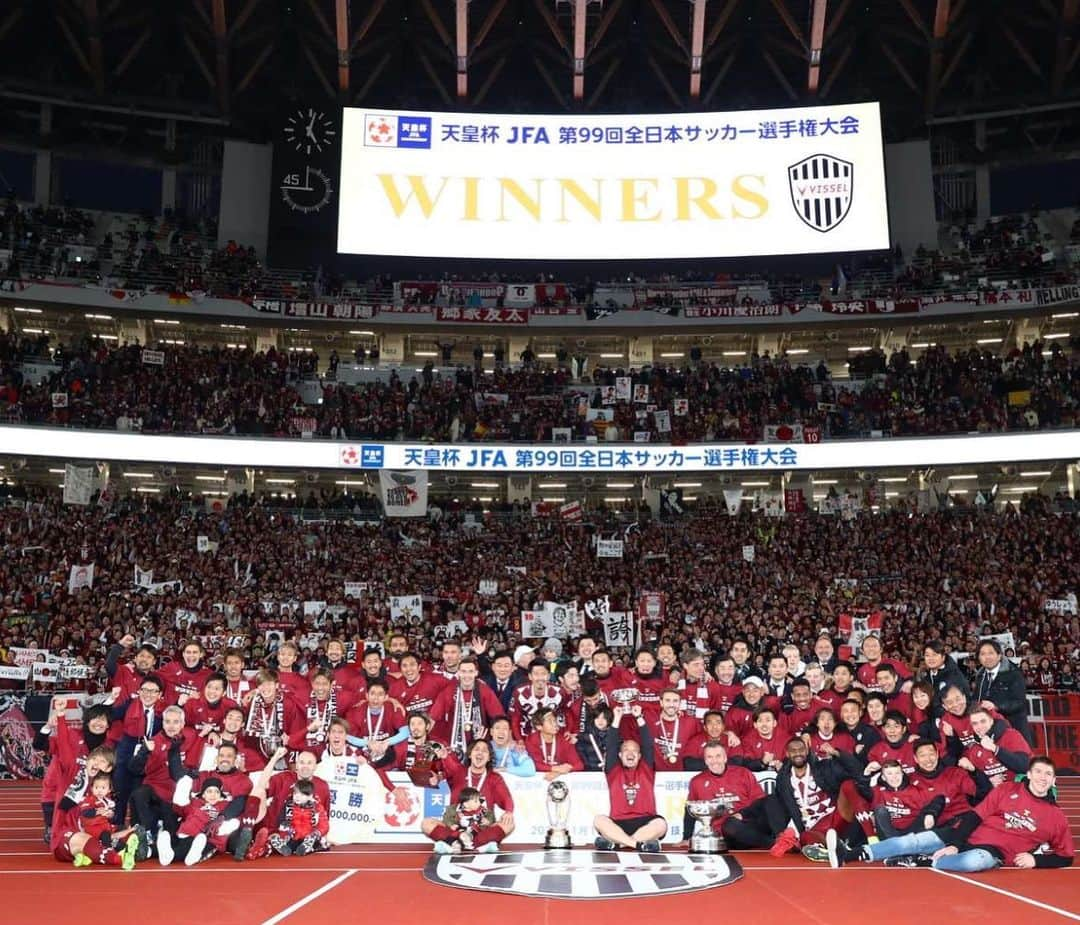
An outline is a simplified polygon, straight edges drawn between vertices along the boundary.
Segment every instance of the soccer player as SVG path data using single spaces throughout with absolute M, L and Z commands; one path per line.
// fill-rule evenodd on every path
M 730 849 L 769 849 L 775 840 L 768 816 L 768 802 L 762 787 L 752 772 L 743 767 L 729 763 L 726 749 L 720 742 L 712 741 L 704 747 L 704 760 L 706 769 L 690 780 L 688 800 L 708 800 L 724 798 L 732 801 L 729 813 L 712 821 L 713 828 L 724 836 Z M 687 814 L 683 830 L 688 839 L 693 833 L 692 818 Z
M 198 698 L 213 670 L 204 664 L 205 650 L 201 644 L 194 640 L 189 640 L 183 646 L 180 659 L 164 665 L 156 672 L 165 684 L 165 698 L 168 703 L 183 706 L 190 700 Z
M 464 788 L 473 788 L 482 794 L 486 806 L 495 812 L 498 807 L 495 824 L 484 828 L 476 834 L 473 843 L 476 850 L 496 850 L 499 843 L 514 830 L 513 799 L 501 775 L 494 771 L 490 746 L 486 741 L 478 740 L 469 745 L 465 765 L 444 746 L 440 747 L 439 755 L 451 793 L 451 803 L 458 804 Z M 452 853 L 455 834 L 436 817 L 422 820 L 422 832 L 437 843 L 434 850 L 438 853 Z M 492 843 L 496 849 L 484 847 Z M 446 847 L 438 847 L 442 842 Z
M 558 687 L 550 683 L 550 673 L 547 663 L 541 660 L 535 660 L 529 668 L 529 681 L 515 689 L 510 698 L 509 716 L 515 737 L 520 740 L 525 740 L 536 726 L 531 719 L 540 708 L 548 708 L 558 712 L 563 702 L 562 693 Z
M 801 739 L 793 738 L 786 744 L 786 760 L 777 775 L 774 797 L 779 802 L 787 823 L 770 850 L 775 857 L 801 846 L 804 856 L 813 861 L 827 861 L 826 841 L 828 832 L 840 830 L 845 834 L 855 823 L 857 792 L 853 783 L 861 775 L 861 764 L 852 756 L 837 752 L 825 760 L 811 757 L 806 745 Z
M 1050 758 L 1039 756 L 1032 759 L 1025 779 L 1021 782 L 1006 782 L 997 787 L 973 811 L 960 818 L 955 825 L 904 835 L 856 848 L 846 845 L 834 836 L 829 839 L 828 849 L 831 866 L 838 867 L 851 860 L 876 861 L 903 858 L 910 859 L 899 866 L 929 866 L 938 870 L 968 873 L 1009 865 L 1023 869 L 1068 867 L 1074 863 L 1074 841 L 1067 817 L 1054 799 L 1055 767 Z
M 422 671 L 419 657 L 415 653 L 408 652 L 401 655 L 399 661 L 402 677 L 391 682 L 390 697 L 399 702 L 407 713 L 429 713 L 437 696 L 450 683 L 444 676 L 431 672 Z
M 663 770 L 686 770 L 684 763 L 690 743 L 701 730 L 701 726 L 695 715 L 682 715 L 679 710 L 683 699 L 679 691 L 670 687 L 662 692 L 660 700 L 661 709 L 659 716 L 650 724 L 655 747 L 655 764 Z
M 979 737 L 978 741 L 966 749 L 957 766 L 974 774 L 976 783 L 976 800 L 982 799 L 992 787 L 996 787 L 1005 782 L 1011 773 L 1023 773 L 1030 763 L 1032 752 L 1026 739 L 1003 719 L 995 719 L 987 708 L 979 706 L 970 711 L 970 719 L 974 733 Z
M 617 708 L 614 713 L 612 726 L 606 730 L 606 762 L 605 767 L 610 799 L 610 815 L 596 815 L 593 826 L 599 834 L 594 845 L 601 850 L 613 850 L 619 846 L 645 852 L 660 851 L 660 840 L 666 835 L 668 827 L 665 819 L 657 814 L 654 788 L 655 776 L 655 755 L 651 732 L 642 714 L 641 704 L 633 703 L 628 715 L 637 725 L 640 742 L 620 739 L 619 727 L 623 717 L 622 708 Z
M 535 730 L 526 741 L 526 749 L 535 766 L 536 771 L 543 773 L 546 780 L 552 780 L 563 774 L 584 770 L 584 765 L 574 745 L 559 729 L 557 714 L 552 707 L 541 707 L 533 713 L 533 722 Z M 533 668 L 539 663 L 534 663 Z
M 489 687 L 478 680 L 478 667 L 475 659 L 468 657 L 461 660 L 456 667 L 455 680 L 445 686 L 435 699 L 431 712 L 437 736 L 442 740 L 448 742 L 450 750 L 458 756 L 464 756 L 472 742 L 486 738 L 490 721 L 501 714 L 501 704 Z

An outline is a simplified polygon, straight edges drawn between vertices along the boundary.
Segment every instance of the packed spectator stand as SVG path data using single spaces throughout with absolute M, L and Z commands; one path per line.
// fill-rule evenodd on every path
M 314 434 L 321 437 L 467 441 L 547 441 L 555 428 L 570 428 L 572 439 L 629 440 L 635 431 L 649 431 L 651 440 L 664 442 L 761 441 L 765 425 L 796 424 L 818 427 L 827 440 L 881 433 L 895 436 L 1074 428 L 1080 394 L 1080 348 L 1076 342 L 1031 343 L 1002 357 L 980 348 L 953 353 L 932 346 L 915 362 L 907 350 L 867 353 L 857 358 L 856 381 L 834 380 L 823 362 L 815 368 L 782 357 L 754 356 L 746 366 L 724 367 L 707 362 L 685 367 L 657 366 L 626 373 L 619 369 L 599 368 L 574 381 L 567 366 L 542 366 L 533 362 L 520 369 L 436 368 L 429 362 L 419 373 L 395 372 L 381 381 L 347 385 L 334 381 L 340 359 L 333 352 L 318 390 L 321 403 L 304 403 L 299 383 L 315 379 L 319 354 L 159 345 L 165 353 L 164 366 L 145 365 L 139 345 L 109 347 L 100 341 L 55 345 L 46 338 L 0 334 L 0 415 L 8 422 L 72 427 L 139 430 L 145 433 L 214 433 L 287 437 L 298 435 L 298 421 L 315 420 Z M 601 389 L 625 374 L 650 389 L 649 403 L 669 409 L 677 399 L 687 399 L 686 413 L 671 416 L 671 434 L 656 431 L 656 422 L 631 401 L 605 402 Z M 23 378 L 20 363 L 36 358 L 50 359 L 62 368 L 38 385 Z M 55 393 L 68 393 L 66 406 L 53 406 Z M 588 421 L 588 408 L 612 412 Z

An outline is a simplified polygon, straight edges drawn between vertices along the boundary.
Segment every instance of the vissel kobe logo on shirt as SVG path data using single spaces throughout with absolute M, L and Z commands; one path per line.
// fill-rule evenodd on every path
M 848 214 L 852 202 L 853 188 L 853 163 L 825 154 L 814 154 L 788 167 L 788 179 L 794 209 L 801 220 L 812 229 L 825 233 L 838 226 Z

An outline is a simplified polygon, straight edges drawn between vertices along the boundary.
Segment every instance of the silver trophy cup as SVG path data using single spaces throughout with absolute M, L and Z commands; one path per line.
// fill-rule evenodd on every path
M 571 847 L 569 832 L 570 794 L 568 787 L 563 781 L 552 781 L 547 790 L 546 807 L 549 824 L 544 843 L 545 849 L 567 849 Z
M 733 805 L 732 801 L 721 798 L 715 798 L 711 800 L 700 800 L 688 801 L 686 805 L 689 813 L 696 821 L 695 829 L 690 839 L 690 852 L 695 853 L 711 854 L 727 852 L 726 841 L 713 823 L 729 814 Z

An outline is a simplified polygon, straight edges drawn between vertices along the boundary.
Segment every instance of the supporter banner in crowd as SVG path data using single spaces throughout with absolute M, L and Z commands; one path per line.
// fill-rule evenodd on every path
M 520 308 L 482 308 L 449 306 L 443 307 L 436 307 L 436 320 L 447 322 L 466 322 L 473 323 L 523 325 L 528 323 L 528 310 Z
M 63 492 L 63 504 L 84 506 L 89 505 L 93 491 L 94 469 L 90 467 L 77 467 L 70 464 L 65 464 L 65 478 Z
M 45 769 L 45 755 L 33 748 L 34 730 L 26 715 L 26 697 L 20 694 L 0 693 L 0 779 L 39 780 L 43 777 Z
M 94 574 L 95 565 L 92 563 L 87 565 L 71 565 L 69 574 L 68 587 L 69 594 L 73 594 L 81 588 L 93 588 Z
M 144 349 L 141 354 L 141 360 L 144 365 L 150 365 L 163 367 L 165 363 L 165 355 L 164 351 Z
M 380 470 L 380 487 L 384 511 L 387 517 L 423 517 L 427 515 L 428 501 L 428 479 L 426 471 L 412 471 L 408 472 Z
M 1016 463 L 1076 458 L 1076 433 L 1066 430 L 949 437 L 850 440 L 805 444 L 737 444 L 643 445 L 629 444 L 553 446 L 549 444 L 487 444 L 351 443 L 327 440 L 157 435 L 0 424 L 0 444 L 9 455 L 99 459 L 226 466 L 263 466 L 269 458 L 280 468 L 434 470 L 501 473 L 575 471 L 604 474 L 639 474 L 647 472 L 770 471 L 865 467 L 911 467 L 973 463 Z M 207 510 L 224 510 L 227 498 L 207 498 Z
M 602 539 L 597 541 L 597 558 L 623 558 L 624 548 L 624 542 L 621 540 L 604 540 Z
M 338 248 L 341 253 L 407 256 L 542 259 L 652 259 L 885 249 L 890 247 L 879 105 L 864 103 L 830 107 L 666 115 L 501 115 L 485 113 L 406 112 L 349 108 L 344 109 Z
M 426 842 L 419 825 L 424 817 L 441 817 L 448 804 L 450 790 L 444 782 L 437 788 L 418 788 L 405 773 L 394 771 L 387 775 L 396 788 L 388 792 L 375 772 L 349 758 L 325 758 L 315 773 L 329 783 L 333 797 L 330 813 L 330 839 L 336 843 L 389 843 Z M 515 829 L 504 844 L 536 844 L 542 842 L 550 825 L 546 808 L 548 781 L 541 775 L 525 778 L 504 773 L 503 778 L 514 801 Z M 559 778 L 570 787 L 569 835 L 575 845 L 589 845 L 595 840 L 594 816 L 610 812 L 606 777 L 598 772 L 579 772 Z M 657 812 L 669 822 L 669 830 L 664 840 L 670 844 L 685 839 L 682 825 L 691 772 L 659 772 L 654 783 Z M 767 793 L 774 789 L 776 773 L 770 771 L 754 773 Z
M 422 618 L 423 614 L 422 596 L 418 594 L 390 596 L 390 614 L 392 623 L 409 623 L 415 618 Z
M 1028 694 L 1029 712 L 1029 723 L 1035 737 L 1034 754 L 1048 754 L 1054 762 L 1058 773 L 1080 774 L 1080 694 L 1073 692 Z
M 252 305 L 259 312 L 297 318 L 322 319 L 334 321 L 369 320 L 378 315 L 378 305 L 347 300 L 315 301 L 269 300 L 253 300 Z

